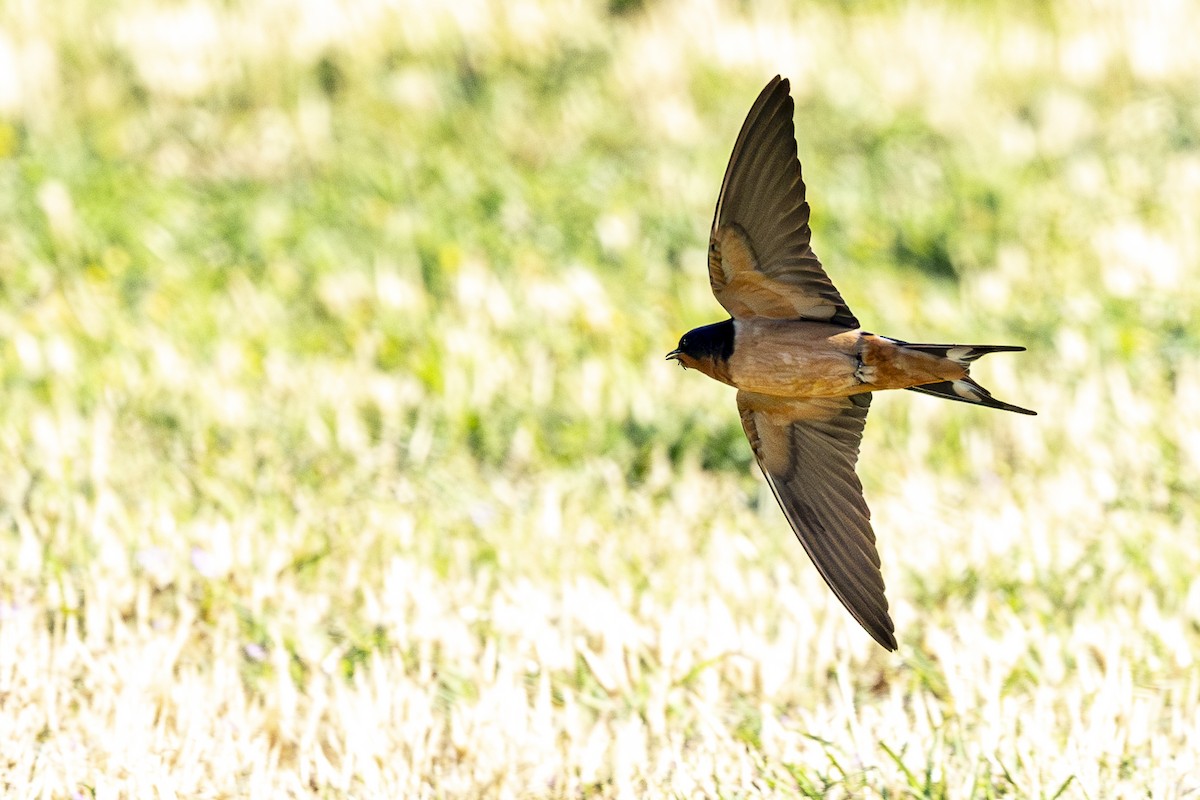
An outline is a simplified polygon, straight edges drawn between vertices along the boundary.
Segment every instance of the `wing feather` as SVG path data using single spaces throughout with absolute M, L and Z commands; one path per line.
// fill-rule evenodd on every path
M 749 112 L 732 151 L 717 203 L 710 239 L 709 261 L 710 281 L 715 297 L 735 319 L 756 316 L 784 319 L 803 318 L 857 328 L 859 324 L 824 271 L 811 246 L 810 212 L 797 154 L 793 120 L 794 106 L 787 81 L 776 76 L 763 90 Z
M 868 509 L 855 468 L 871 395 L 865 394 L 844 398 L 786 399 L 739 391 L 738 404 L 743 426 L 761 468 L 793 530 L 825 581 L 853 616 L 885 649 L 896 650 L 896 643 Z

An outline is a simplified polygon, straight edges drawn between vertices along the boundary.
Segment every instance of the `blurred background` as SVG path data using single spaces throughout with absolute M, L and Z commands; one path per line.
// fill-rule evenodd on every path
M 582 796 L 1178 796 L 1200 789 L 1200 548 L 1196 483 L 1200 459 L 1200 7 L 1193 3 L 828 3 L 649 0 L 190 2 L 175 0 L 12 0 L 0 6 L 0 710 L 6 734 L 0 781 L 15 796 L 577 797 Z M 756 471 L 728 388 L 662 361 L 683 331 L 724 317 L 706 282 L 707 229 L 730 148 L 753 98 L 776 72 L 791 79 L 817 255 L 866 329 L 913 341 L 1023 344 L 1029 352 L 988 358 L 974 372 L 999 398 L 1039 410 L 1031 419 L 899 392 L 875 399 L 859 469 L 871 506 L 901 650 L 887 655 L 845 613 L 810 565 Z

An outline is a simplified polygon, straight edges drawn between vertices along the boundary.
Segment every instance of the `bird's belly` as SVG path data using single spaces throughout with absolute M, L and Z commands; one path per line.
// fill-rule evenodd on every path
M 731 383 L 740 389 L 768 395 L 792 397 L 838 397 L 862 392 L 865 388 L 856 375 L 859 363 L 855 355 L 827 346 L 817 347 L 792 344 L 786 348 L 775 346 L 740 348 L 734 352 L 729 364 Z

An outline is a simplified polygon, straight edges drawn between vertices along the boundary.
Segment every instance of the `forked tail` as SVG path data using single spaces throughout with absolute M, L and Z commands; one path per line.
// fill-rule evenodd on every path
M 1037 415 L 1034 411 L 998 400 L 986 389 L 966 374 L 960 379 L 909 387 L 912 391 L 952 400 L 1029 415 Z M 944 345 L 903 343 L 905 348 L 949 359 L 969 370 L 970 363 L 987 354 L 997 352 L 1019 352 L 1027 349 L 1020 346 L 988 345 Z

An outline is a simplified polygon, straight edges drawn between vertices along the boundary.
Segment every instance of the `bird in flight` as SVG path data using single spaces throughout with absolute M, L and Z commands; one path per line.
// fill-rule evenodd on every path
M 873 391 L 902 388 L 957 401 L 1030 415 L 1035 412 L 998 400 L 968 375 L 971 363 L 987 353 L 1024 351 L 1020 346 L 909 343 L 864 331 L 824 271 L 811 247 L 810 212 L 797 154 L 789 82 L 777 76 L 760 92 L 740 130 L 722 183 L 711 231 L 708 256 L 711 289 L 731 318 L 689 331 L 666 357 L 738 389 L 737 402 L 743 427 L 762 472 L 796 535 L 831 590 L 862 627 L 886 650 L 897 648 L 869 512 L 854 468 Z

